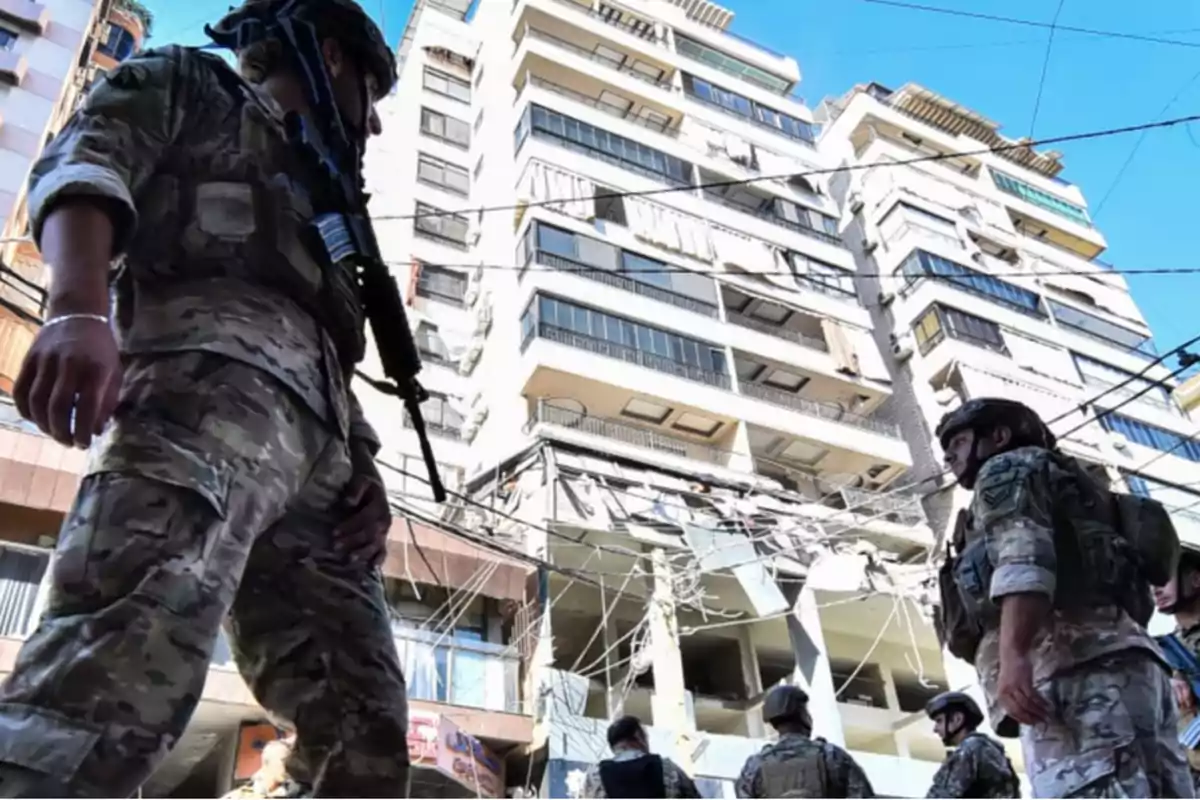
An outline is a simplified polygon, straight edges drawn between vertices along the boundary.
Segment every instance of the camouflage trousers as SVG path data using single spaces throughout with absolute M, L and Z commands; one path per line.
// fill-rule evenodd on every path
M 1169 676 L 1162 664 L 1144 650 L 1132 650 L 1093 661 L 1053 678 L 1039 689 L 1052 708 L 1051 722 L 1021 727 L 1021 739 L 1028 773 L 1035 797 L 1090 798 L 1181 798 L 1194 796 L 1189 766 L 1178 740 L 1175 706 Z
M 279 382 L 248 365 L 209 354 L 191 353 L 128 362 L 118 412 L 93 457 L 60 535 L 44 617 L 19 653 L 13 673 L 0 689 L 0 796 L 123 797 L 133 794 L 178 741 L 200 700 L 219 628 L 228 615 L 233 650 L 241 672 L 261 706 L 296 729 L 293 769 L 312 779 L 317 796 L 404 797 L 408 794 L 407 701 L 379 573 L 348 563 L 333 550 L 332 529 L 344 514 L 338 504 L 352 471 L 348 446 Z

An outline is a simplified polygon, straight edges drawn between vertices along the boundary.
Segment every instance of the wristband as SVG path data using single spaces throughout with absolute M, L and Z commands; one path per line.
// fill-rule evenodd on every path
M 41 327 L 48 328 L 66 322 L 76 320 L 89 320 L 102 323 L 106 325 L 109 323 L 109 318 L 102 315 L 86 313 L 79 313 L 75 314 L 65 314 L 45 321 Z

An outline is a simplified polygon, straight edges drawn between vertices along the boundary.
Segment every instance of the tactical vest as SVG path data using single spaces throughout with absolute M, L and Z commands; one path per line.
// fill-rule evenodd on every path
M 600 779 L 606 796 L 610 798 L 666 798 L 663 760 L 659 755 L 647 754 L 637 758 L 623 761 L 607 760 L 602 761 L 599 766 Z
M 789 759 L 780 761 L 772 761 L 764 760 L 760 765 L 764 797 L 773 798 L 821 798 L 829 796 L 828 789 L 828 773 L 826 764 L 824 744 L 822 740 L 814 740 L 814 747 L 806 752 Z
M 173 290 L 194 291 L 195 282 L 232 279 L 278 291 L 309 313 L 322 326 L 334 342 L 341 365 L 347 370 L 365 355 L 365 323 L 356 276 L 349 265 L 326 264 L 307 224 L 322 207 L 317 185 L 287 139 L 284 125 L 257 92 L 218 57 L 192 48 L 173 48 L 186 83 L 181 99 L 192 89 L 224 93 L 237 123 L 219 122 L 218 132 L 239 134 L 218 157 L 188 140 L 203 137 L 203 132 L 183 131 L 182 141 L 167 149 L 157 169 L 135 199 L 143 225 L 155 234 L 135 236 L 116 282 L 120 323 L 130 323 L 138 296 L 169 296 Z
M 1006 797 L 1021 798 L 1019 780 L 1015 769 L 1005 750 L 1000 743 L 981 733 L 974 733 L 970 735 L 981 737 L 989 746 L 999 751 L 1007 768 L 1007 780 L 1003 788 Z M 976 797 L 995 796 L 992 792 L 994 787 L 987 783 L 985 778 L 977 777 L 976 781 L 968 788 L 965 797 Z
M 1054 453 L 1045 453 L 1060 469 L 1055 471 L 1059 478 L 1053 488 L 1052 518 L 1058 567 L 1054 608 L 1065 611 L 1106 606 L 1119 606 L 1144 626 L 1153 613 L 1150 586 L 1172 560 L 1172 541 L 1177 554 L 1179 541 L 1162 505 L 1145 498 L 1117 495 L 1096 484 L 1073 459 Z M 981 532 L 971 530 L 974 522 L 961 512 L 955 538 L 956 555 L 947 550 L 947 559 L 939 573 L 940 607 L 938 630 L 943 642 L 956 657 L 973 662 L 983 632 L 998 623 L 999 609 L 989 596 L 994 570 Z

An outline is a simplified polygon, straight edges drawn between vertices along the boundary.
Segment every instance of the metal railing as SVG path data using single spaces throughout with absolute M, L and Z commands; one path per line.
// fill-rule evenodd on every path
M 636 37 L 658 45 L 661 41 L 652 26 L 648 28 L 641 28 L 603 14 L 590 6 L 586 6 L 571 0 L 554 0 L 562 5 L 566 6 L 597 19 L 606 24 L 624 31 Z
M 510 647 L 486 642 L 468 641 L 455 637 L 453 633 L 393 626 L 393 633 L 398 655 L 406 680 L 409 698 L 508 713 L 525 713 L 520 694 L 520 658 Z
M 711 191 L 705 190 L 702 195 L 707 199 L 750 216 L 770 222 L 833 245 L 840 247 L 845 246 L 840 237 L 798 222 L 784 218 L 778 215 L 770 208 L 763 208 L 755 209 L 732 201 Z
M 716 372 L 680 362 L 614 342 L 598 339 L 539 322 L 534 335 L 556 343 L 590 352 L 599 355 L 620 360 L 666 374 L 728 390 L 732 388 L 730 375 Z
M 678 137 L 678 130 L 671 127 L 671 119 L 660 123 L 629 112 L 637 105 L 632 103 L 628 107 L 624 108 L 587 95 L 536 76 L 530 75 L 528 80 L 531 85 L 570 99 L 601 111 L 612 116 L 638 125 L 652 131 L 674 138 Z
M 655 78 L 624 65 L 624 63 L 586 48 L 526 24 L 525 29 L 525 35 L 544 41 L 611 69 L 634 78 L 665 91 L 672 92 L 676 89 L 672 83 Z
M 807 415 L 866 430 L 897 439 L 901 438 L 898 426 L 892 423 L 862 416 L 845 410 L 837 405 L 801 397 L 766 385 L 747 382 L 742 382 L 741 389 L 743 394 L 778 406 L 795 410 Z
M 885 520 L 907 525 L 917 525 L 927 523 L 927 518 L 919 496 L 913 493 L 881 493 L 868 490 L 852 488 L 843 488 L 839 493 L 847 508 L 853 508 L 862 515 L 873 517 L 879 516 Z
M 676 456 L 718 464 L 723 463 L 720 449 L 711 446 L 668 435 L 646 428 L 603 417 L 592 416 L 579 412 L 554 406 L 543 399 L 539 399 L 530 423 L 545 423 L 581 431 L 608 439 Z
M 761 332 L 774 337 L 788 340 L 821 352 L 828 352 L 829 348 L 827 342 L 820 338 L 808 335 L 798 331 L 747 316 L 731 310 L 728 314 L 728 321 L 736 325 Z
M 713 318 L 718 318 L 718 310 L 717 306 L 675 292 L 638 281 L 611 270 L 607 270 L 571 260 L 553 253 L 538 250 L 535 254 L 536 261 L 540 264 L 557 270 L 577 275 L 619 289 L 672 305 L 682 309 Z

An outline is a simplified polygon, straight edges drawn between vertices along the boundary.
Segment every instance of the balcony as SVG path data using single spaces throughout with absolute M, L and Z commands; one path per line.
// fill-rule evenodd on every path
M 702 169 L 700 176 L 700 181 L 706 199 L 749 216 L 767 221 L 837 247 L 844 247 L 841 238 L 835 233 L 837 223 L 835 219 L 782 198 L 760 193 L 754 190 L 752 185 L 731 182 L 727 177 Z
M 800 331 L 771 323 L 732 311 L 728 315 L 728 321 L 735 325 L 757 331 L 777 338 L 784 339 L 821 352 L 828 353 L 829 349 L 828 345 L 823 339 L 806 334 Z
M 893 423 L 866 417 L 845 410 L 837 405 L 804 398 L 792 393 L 761 384 L 744 381 L 741 385 L 741 393 L 779 407 L 794 410 L 803 414 L 873 432 L 895 439 L 901 439 L 899 427 Z
M 535 337 L 602 356 L 619 360 L 659 372 L 721 389 L 730 390 L 732 385 L 730 375 L 708 370 L 611 341 L 598 339 L 544 323 L 539 323 L 531 328 L 522 345 L 523 352 L 530 340 Z
M 407 683 L 409 700 L 420 700 L 512 714 L 524 714 L 520 691 L 520 660 L 514 649 L 508 646 L 466 639 L 460 634 L 448 631 L 444 633 L 395 625 L 393 629 L 398 654 Z
M 663 91 L 674 92 L 675 88 L 670 81 L 666 81 L 654 78 L 629 66 L 622 61 L 576 44 L 560 37 L 537 28 L 526 25 L 523 36 L 546 42 L 604 67 L 634 78 Z
M 621 9 L 601 3 L 598 9 L 593 8 L 590 3 L 586 5 L 570 0 L 553 0 L 558 4 L 573 9 L 638 38 L 643 39 L 654 44 L 661 44 L 661 40 L 652 23 L 646 20 L 639 19 L 630 15 L 630 19 L 625 19 Z
M 721 450 L 711 446 L 666 434 L 647 428 L 604 417 L 595 416 L 556 406 L 540 397 L 529 422 L 531 426 L 540 423 L 564 427 L 607 439 L 669 455 L 723 465 L 725 461 Z
M 718 317 L 718 308 L 714 305 L 656 286 L 632 279 L 614 271 L 601 269 L 554 254 L 539 249 L 535 251 L 534 260 L 539 264 L 557 270 L 569 273 L 628 292 L 636 294 L 714 319 Z
M 672 137 L 678 137 L 678 130 L 672 127 L 672 122 L 669 118 L 664 121 L 658 121 L 630 112 L 637 107 L 633 102 L 624 107 L 590 96 L 534 75 L 530 75 L 528 81 L 530 85 L 572 100 L 603 112 L 612 116 L 641 126 L 656 133 Z

